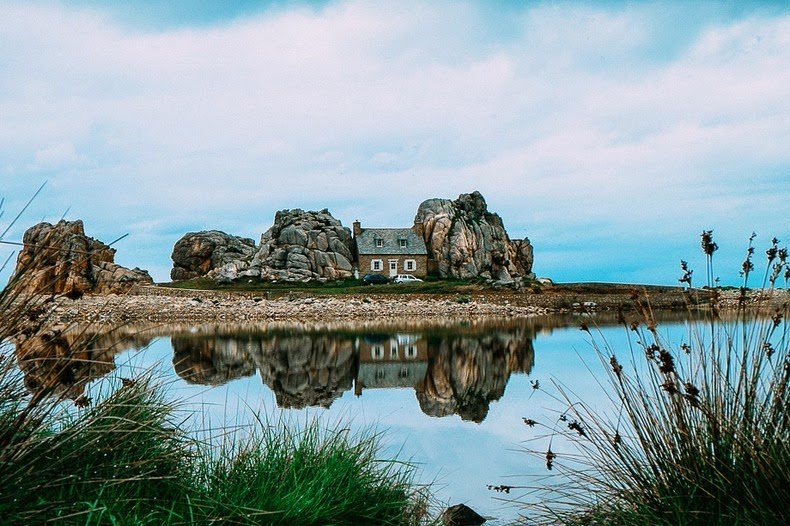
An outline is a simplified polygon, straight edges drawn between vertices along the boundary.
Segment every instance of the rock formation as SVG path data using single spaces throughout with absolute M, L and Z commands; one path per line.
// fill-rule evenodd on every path
M 127 293 L 134 285 L 151 285 L 153 281 L 146 271 L 135 268 L 130 270 L 114 263 L 116 250 L 101 242 L 85 235 L 83 222 L 79 220 L 71 222 L 62 220 L 55 225 L 43 222 L 33 226 L 26 231 L 23 238 L 24 247 L 19 254 L 12 286 L 20 292 L 46 294 L 64 294 L 74 298 L 87 294 Z
M 257 275 L 262 279 L 287 281 L 332 280 L 347 278 L 353 276 L 353 242 L 350 229 L 346 228 L 325 209 L 319 212 L 295 209 L 276 212 L 273 226 L 262 235 L 259 249 L 250 262 L 248 274 Z
M 422 235 L 431 257 L 436 262 L 440 276 L 465 279 L 480 277 L 508 282 L 516 277 L 531 277 L 532 249 L 528 239 L 516 242 L 511 241 L 498 214 L 489 212 L 484 197 L 476 191 L 470 194 L 461 194 L 457 200 L 439 199 L 429 199 L 420 204 L 415 219 L 415 226 Z
M 173 261 L 173 268 L 171 272 L 171 278 L 175 281 L 186 280 L 218 273 L 220 268 L 227 266 L 229 270 L 234 267 L 243 267 L 252 256 L 255 251 L 255 242 L 251 239 L 234 236 L 215 230 L 210 231 L 192 232 L 185 235 L 175 244 L 171 257 Z

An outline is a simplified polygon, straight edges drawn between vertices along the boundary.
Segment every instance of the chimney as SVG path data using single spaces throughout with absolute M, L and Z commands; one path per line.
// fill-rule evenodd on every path
M 356 238 L 362 233 L 361 224 L 359 220 L 355 220 L 352 225 L 353 225 L 353 237 Z

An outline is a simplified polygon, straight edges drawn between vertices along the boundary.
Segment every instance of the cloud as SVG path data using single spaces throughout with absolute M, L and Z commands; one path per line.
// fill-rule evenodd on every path
M 42 179 L 56 191 L 40 201 L 42 209 L 63 210 L 68 206 L 102 237 L 128 229 L 133 233 L 123 250 L 139 265 L 165 269 L 171 246 L 186 229 L 216 227 L 257 238 L 279 207 L 329 207 L 347 223 L 357 217 L 375 224 L 407 224 L 421 199 L 480 189 L 517 237 L 529 235 L 536 245 L 538 271 L 568 279 L 616 279 L 618 263 L 636 279 L 658 280 L 635 271 L 640 257 L 620 249 L 637 236 L 646 249 L 674 257 L 702 227 L 714 227 L 734 243 L 754 230 L 786 237 L 774 218 L 788 215 L 790 147 L 790 15 L 784 13 L 713 20 L 683 31 L 684 39 L 669 46 L 659 27 L 677 13 L 639 6 L 608 9 L 569 4 L 535 7 L 511 12 L 507 37 L 498 34 L 499 23 L 477 3 L 405 3 L 381 5 L 353 1 L 332 3 L 317 10 L 300 7 L 260 13 L 215 26 L 154 31 L 119 25 L 103 11 L 11 3 L 0 6 L 0 145 L 2 186 L 13 202 L 21 202 Z M 597 265 L 583 269 L 562 257 L 569 249 Z M 621 263 L 606 262 L 616 252 Z

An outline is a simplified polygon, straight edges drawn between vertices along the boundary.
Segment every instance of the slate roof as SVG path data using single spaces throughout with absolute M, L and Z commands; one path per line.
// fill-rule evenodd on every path
M 356 239 L 358 253 L 361 255 L 427 255 L 427 248 L 422 238 L 416 234 L 412 228 L 365 228 Z M 376 246 L 376 239 L 382 239 L 384 244 L 380 247 Z M 400 246 L 399 239 L 406 239 L 406 247 Z

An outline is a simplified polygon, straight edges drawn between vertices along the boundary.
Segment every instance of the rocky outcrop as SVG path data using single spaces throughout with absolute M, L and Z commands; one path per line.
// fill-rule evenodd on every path
M 216 275 L 222 267 L 235 268 L 243 267 L 255 252 L 255 242 L 251 239 L 234 236 L 215 230 L 210 231 L 192 232 L 185 235 L 175 244 L 171 257 L 173 261 L 173 268 L 171 272 L 171 277 L 174 281 L 187 280 L 209 275 Z
M 127 293 L 136 285 L 150 285 L 154 282 L 145 270 L 129 269 L 113 263 L 116 250 L 101 242 L 85 235 L 83 221 L 61 221 L 54 225 L 44 222 L 35 225 L 26 231 L 23 238 L 24 247 L 19 254 L 12 285 L 18 292 L 44 294 L 64 294 L 74 298 L 86 294 Z
M 521 240 L 511 240 L 511 245 L 514 250 L 514 255 L 512 261 L 519 275 L 527 278 L 534 279 L 534 273 L 532 273 L 532 268 L 534 260 L 534 256 L 533 247 L 527 237 Z
M 218 278 L 230 280 L 246 276 L 275 281 L 304 281 L 317 280 L 321 281 L 343 279 L 353 276 L 352 260 L 353 256 L 351 230 L 346 228 L 325 209 L 317 212 L 294 209 L 276 212 L 273 226 L 262 235 L 259 249 L 248 263 L 234 266 L 227 266 L 219 270 Z
M 517 277 L 532 277 L 532 248 L 527 239 L 516 242 L 511 241 L 498 214 L 489 212 L 484 197 L 476 191 L 470 194 L 461 194 L 457 200 L 439 199 L 429 199 L 420 204 L 415 219 L 415 226 L 422 235 L 431 258 L 436 262 L 440 276 L 465 279 L 479 277 L 507 282 Z

